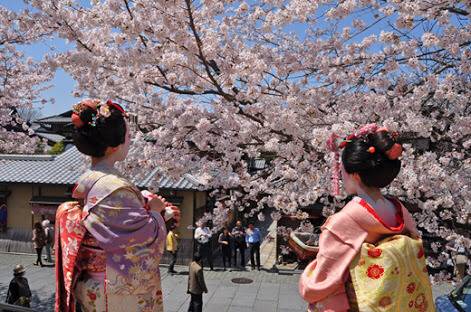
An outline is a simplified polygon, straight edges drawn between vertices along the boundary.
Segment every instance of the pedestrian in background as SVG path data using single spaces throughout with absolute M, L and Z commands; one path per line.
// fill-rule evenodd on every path
M 223 228 L 223 232 L 219 235 L 218 242 L 220 244 L 223 263 L 224 271 L 226 270 L 226 263 L 227 261 L 229 265 L 229 269 L 232 265 L 231 260 L 231 248 L 232 236 L 230 232 L 229 232 L 227 228 Z
M 175 233 L 176 227 L 175 223 L 170 226 L 170 228 L 166 238 L 166 248 L 169 253 L 170 253 L 171 257 L 171 261 L 167 272 L 173 274 L 178 273 L 174 270 L 174 266 L 176 262 L 177 258 L 178 247 L 178 243 L 179 235 Z
M 29 286 L 28 280 L 24 276 L 26 270 L 23 265 L 20 264 L 15 266 L 13 273 L 14 276 L 9 285 L 7 293 L 6 303 L 19 306 L 26 307 L 30 308 L 31 297 L 32 295 Z
M 232 235 L 234 243 L 234 263 L 236 266 L 237 262 L 237 252 L 239 249 L 240 257 L 240 264 L 243 269 L 245 266 L 245 253 L 246 245 L 245 234 L 246 230 L 242 225 L 242 223 L 239 219 L 236 223 L 236 225 L 232 230 Z
M 194 237 L 197 243 L 197 252 L 202 259 L 206 259 L 210 267 L 211 272 L 213 269 L 213 263 L 212 256 L 211 239 L 212 235 L 211 230 L 207 227 L 205 222 L 200 222 L 195 232 Z M 202 265 L 204 263 L 201 261 Z
M 39 265 L 43 268 L 42 258 L 41 260 L 42 250 L 46 243 L 46 236 L 43 228 L 40 222 L 36 222 L 34 225 L 33 234 L 32 236 L 33 246 L 35 249 L 37 254 L 37 258 L 36 263 L 33 264 L 35 265 Z
M 203 294 L 208 292 L 205 282 L 203 269 L 201 263 L 201 256 L 196 252 L 189 267 L 188 287 L 187 291 L 191 296 L 188 312 L 202 312 L 203 298 Z
M 42 221 L 42 226 L 44 229 L 45 234 L 46 238 L 45 247 L 46 251 L 46 255 L 45 259 L 50 263 L 52 262 L 51 251 L 53 246 L 54 238 L 54 230 L 49 220 L 47 219 L 46 219 Z
M 257 268 L 260 272 L 260 252 L 261 234 L 259 229 L 254 227 L 253 223 L 249 223 L 248 228 L 246 232 L 246 239 L 247 247 L 249 248 L 250 252 L 251 262 L 251 266 L 252 270 L 255 270 L 255 266 L 257 266 Z

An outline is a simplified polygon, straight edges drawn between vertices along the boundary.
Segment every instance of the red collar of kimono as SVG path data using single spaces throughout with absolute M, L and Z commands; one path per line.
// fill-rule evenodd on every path
M 376 212 L 374 208 L 365 200 L 359 197 L 357 198 L 359 199 L 358 203 L 365 208 L 366 208 L 369 213 L 381 224 L 386 228 L 391 231 L 394 232 L 402 232 L 404 228 L 404 221 L 402 209 L 402 205 L 398 199 L 391 197 L 387 197 L 387 199 L 391 201 L 394 205 L 396 209 L 396 215 L 395 213 L 396 223 L 397 225 L 392 227 L 387 225 Z

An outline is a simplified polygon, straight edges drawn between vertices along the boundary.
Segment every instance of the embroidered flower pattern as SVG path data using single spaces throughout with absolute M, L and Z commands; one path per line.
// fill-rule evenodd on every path
M 368 256 L 373 258 L 377 258 L 381 256 L 382 252 L 383 251 L 379 248 L 373 248 L 368 250 Z
M 379 265 L 376 264 L 370 265 L 367 270 L 367 276 L 373 279 L 377 279 L 381 278 L 384 273 L 384 268 Z
M 92 292 L 89 290 L 87 294 L 87 295 L 91 301 L 95 301 L 97 299 L 97 295 L 93 292 Z
M 379 306 L 384 308 L 385 307 L 386 307 L 392 304 L 392 300 L 391 297 L 387 296 L 383 297 L 382 297 L 379 302 Z
M 407 291 L 410 295 L 411 294 L 416 290 L 416 284 L 414 283 L 409 283 L 407 287 Z
M 416 297 L 414 305 L 416 309 L 421 312 L 425 312 L 427 310 L 428 304 L 426 300 L 425 295 L 422 293 L 421 293 Z
M 96 196 L 94 196 L 90 198 L 89 197 L 88 202 L 92 204 L 96 204 L 98 200 Z

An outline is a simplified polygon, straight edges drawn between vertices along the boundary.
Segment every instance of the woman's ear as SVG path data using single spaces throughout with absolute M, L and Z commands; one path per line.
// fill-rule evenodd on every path
M 360 185 L 362 182 L 360 175 L 358 173 L 354 173 L 353 172 L 352 177 L 356 183 Z
M 108 156 L 114 153 L 118 150 L 119 146 L 115 147 L 107 147 L 106 152 L 105 150 L 105 155 Z

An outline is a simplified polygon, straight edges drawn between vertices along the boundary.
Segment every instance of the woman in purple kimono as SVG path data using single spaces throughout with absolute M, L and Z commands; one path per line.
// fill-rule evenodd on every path
M 74 312 L 76 304 L 80 305 L 82 311 L 114 311 L 163 311 L 159 266 L 166 236 L 165 219 L 173 218 L 179 221 L 179 210 L 158 196 L 153 196 L 146 202 L 138 189 L 114 168 L 114 164 L 126 158 L 130 144 L 130 135 L 126 112 L 118 105 L 110 101 L 102 103 L 98 100 L 84 100 L 73 107 L 72 122 L 75 128 L 74 142 L 78 150 L 92 158 L 92 167 L 80 177 L 72 195 L 78 201 L 64 203 L 58 209 L 56 216 L 56 312 Z

